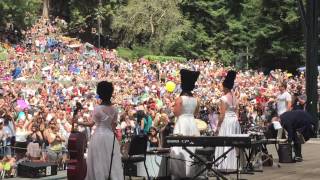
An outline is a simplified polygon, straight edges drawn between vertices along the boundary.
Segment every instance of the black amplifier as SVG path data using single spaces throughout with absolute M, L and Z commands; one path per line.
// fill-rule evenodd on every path
M 22 163 L 18 164 L 18 169 L 17 169 L 19 178 L 20 177 L 35 178 L 49 176 L 53 175 L 57 175 L 57 166 L 55 163 L 43 162 L 20 162 Z

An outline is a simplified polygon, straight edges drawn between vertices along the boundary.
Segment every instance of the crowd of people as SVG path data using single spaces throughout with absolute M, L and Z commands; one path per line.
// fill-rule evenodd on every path
M 101 100 L 96 94 L 96 82 L 106 79 L 114 84 L 114 91 L 112 102 L 118 111 L 117 124 L 117 139 L 123 144 L 127 143 L 132 135 L 142 133 L 149 134 L 150 147 L 166 147 L 162 137 L 172 133 L 175 118 L 173 108 L 176 98 L 182 91 L 180 83 L 180 69 L 188 69 L 201 72 L 193 90 L 193 94 L 199 101 L 199 112 L 195 117 L 209 126 L 200 133 L 216 133 L 218 125 L 219 102 L 224 93 L 222 83 L 227 73 L 233 67 L 224 67 L 220 64 L 213 61 L 191 60 L 183 64 L 174 60 L 162 63 L 150 61 L 142 58 L 136 61 L 126 61 L 118 57 L 116 50 L 99 49 L 88 43 L 82 43 L 78 40 L 63 36 L 57 26 L 59 19 L 51 23 L 43 19 L 23 33 L 26 40 L 18 44 L 2 44 L 8 51 L 8 59 L 0 62 L 0 132 L 3 161 L 10 161 L 13 165 L 23 158 L 64 162 L 67 158 L 66 144 L 72 128 L 73 111 L 77 102 L 81 102 L 83 109 L 78 113 L 79 122 L 88 122 L 95 107 Z M 280 114 L 291 109 L 304 109 L 305 97 L 305 78 L 303 73 L 295 76 L 280 70 L 271 71 L 268 75 L 255 70 L 239 71 L 232 90 L 239 105 L 239 123 L 263 125 L 268 121 L 268 110 L 277 107 Z M 77 125 L 77 129 L 85 133 L 89 138 L 96 127 Z M 167 89 L 166 84 L 170 81 L 176 85 L 173 91 Z M 7 43 L 5 36 L 0 40 Z

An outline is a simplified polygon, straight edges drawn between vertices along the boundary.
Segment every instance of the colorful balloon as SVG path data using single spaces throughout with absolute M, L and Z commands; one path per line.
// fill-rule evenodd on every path
M 165 88 L 168 92 L 172 93 L 175 89 L 176 88 L 176 84 L 174 82 L 170 81 L 166 83 Z

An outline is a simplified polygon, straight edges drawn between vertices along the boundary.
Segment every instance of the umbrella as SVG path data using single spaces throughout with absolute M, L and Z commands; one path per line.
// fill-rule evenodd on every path
M 28 104 L 24 101 L 26 100 L 17 100 L 17 104 L 19 107 L 19 108 L 23 110 L 23 109 L 28 108 L 29 108 Z
M 304 67 L 300 67 L 297 69 L 298 71 L 303 72 L 307 69 L 306 68 L 304 65 Z M 318 66 L 318 71 L 320 71 L 320 66 Z

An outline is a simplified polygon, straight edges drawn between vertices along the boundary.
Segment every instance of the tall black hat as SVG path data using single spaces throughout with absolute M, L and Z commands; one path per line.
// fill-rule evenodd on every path
M 228 70 L 227 76 L 225 78 L 223 82 L 223 85 L 225 88 L 232 89 L 234 85 L 234 83 L 236 76 L 236 72 L 232 70 L 230 70 L 229 72 Z
M 192 91 L 195 87 L 195 83 L 197 80 L 200 74 L 200 72 L 198 71 L 192 71 L 184 69 L 182 69 L 180 70 L 181 82 L 181 87 L 183 91 Z

